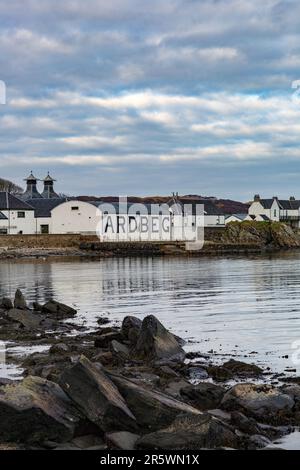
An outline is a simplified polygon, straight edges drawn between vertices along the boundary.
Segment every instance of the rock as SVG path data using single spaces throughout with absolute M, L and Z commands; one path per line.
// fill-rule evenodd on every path
M 135 383 L 131 380 L 116 375 L 110 374 L 111 380 L 115 383 L 131 411 L 134 415 L 140 427 L 145 430 L 156 430 L 168 425 L 175 419 L 177 415 L 183 413 L 200 414 L 200 412 L 194 408 L 167 395 L 157 391 L 147 389 Z
M 15 310 L 16 309 L 27 309 L 27 303 L 25 298 L 21 291 L 18 288 L 15 294 L 14 305 Z
M 116 340 L 112 340 L 111 345 L 111 351 L 116 355 L 119 357 L 125 358 L 125 359 L 129 358 L 129 348 L 125 345 L 121 343 Z
M 199 382 L 199 381 L 207 379 L 209 376 L 207 372 L 203 367 L 197 366 L 192 366 L 188 368 L 188 373 L 189 379 L 192 383 Z
M 147 372 L 136 372 L 135 374 L 134 372 L 134 377 L 129 379 L 138 384 L 139 384 L 152 387 L 158 386 L 160 382 L 160 378 L 159 375 Z
M 96 446 L 105 446 L 105 444 L 103 440 L 100 436 L 94 435 L 86 435 L 78 437 L 77 437 L 72 440 L 72 444 L 81 449 L 85 449 Z
M 263 373 L 262 369 L 256 365 L 234 360 L 235 359 L 230 359 L 230 360 L 224 363 L 222 367 L 230 371 L 231 371 L 234 376 L 253 377 L 257 377 Z
M 166 365 L 162 365 L 158 370 L 158 371 L 160 374 L 161 375 L 168 378 L 170 377 L 173 378 L 178 378 L 179 376 L 179 374 L 173 369 L 170 366 Z
M 219 420 L 207 414 L 201 414 L 196 416 L 186 415 L 180 416 L 176 419 L 167 427 L 154 433 L 148 434 L 139 439 L 137 443 L 137 448 L 160 449 L 169 450 L 174 449 L 178 450 L 182 449 L 187 450 L 198 449 L 213 449 L 223 447 L 238 448 L 238 439 L 230 428 Z
M 241 411 L 252 416 L 263 420 L 270 419 L 282 416 L 291 411 L 295 403 L 293 399 L 288 395 L 269 385 L 259 385 L 248 383 L 240 384 L 234 386 L 225 394 L 221 403 L 222 408 L 229 411 L 234 410 Z
M 260 376 L 263 372 L 261 368 L 253 364 L 243 363 L 245 362 L 237 361 L 232 359 L 219 366 L 215 365 L 208 367 L 207 371 L 210 376 L 216 380 L 221 381 L 226 381 L 234 378 L 241 377 L 256 377 Z
M 112 444 L 119 449 L 124 450 L 133 450 L 135 449 L 135 445 L 138 440 L 141 436 L 139 435 L 124 431 L 120 431 L 122 432 L 118 432 L 107 434 L 105 435 L 106 439 Z
M 222 399 L 226 391 L 220 386 L 210 383 L 203 382 L 197 385 L 190 385 L 186 387 L 182 388 L 180 392 L 182 397 L 194 406 L 202 411 L 217 408 L 221 402 Z
M 157 318 L 151 315 L 144 318 L 139 336 L 138 337 L 134 350 L 135 356 L 141 359 L 153 361 L 153 360 L 168 359 L 183 361 L 185 356 L 184 351 L 174 336 L 159 322 Z
M 244 414 L 237 411 L 235 411 L 231 413 L 231 424 L 239 429 L 241 432 L 252 435 L 260 433 L 259 432 L 259 428 L 256 422 L 253 418 L 249 418 L 244 415 Z
M 106 365 L 108 365 L 112 364 L 113 360 L 113 354 L 109 351 L 106 352 L 102 351 L 101 352 L 93 356 L 92 361 L 95 362 L 99 362 L 105 366 Z
M 4 297 L 1 302 L 0 308 L 6 310 L 14 309 L 13 308 L 13 304 L 10 298 L 8 298 Z
M 265 448 L 267 446 L 272 445 L 272 442 L 266 437 L 262 435 L 257 434 L 252 436 L 249 439 L 247 447 L 248 450 L 253 450 Z
M 79 408 L 90 421 L 94 423 L 102 430 L 106 432 L 118 430 L 132 430 L 136 429 L 136 420 L 134 416 L 127 406 L 125 401 L 114 384 L 105 373 L 103 369 L 102 370 L 82 355 L 80 360 L 73 366 L 62 373 L 59 382 L 62 388 L 72 400 L 76 403 Z
M 33 302 L 32 306 L 35 311 L 41 312 L 43 307 L 42 305 L 37 302 Z
M 141 328 L 142 326 L 142 322 L 139 318 L 132 316 L 126 316 L 123 321 L 122 324 L 121 331 L 125 339 L 129 340 L 132 344 L 136 344 L 136 341 L 140 333 Z
M 6 312 L 6 314 L 9 319 L 19 323 L 24 327 L 29 330 L 37 330 L 41 328 L 42 321 L 43 319 L 40 315 L 32 313 L 30 310 L 25 310 L 14 308 Z
M 189 382 L 184 379 L 179 378 L 168 382 L 166 387 L 164 388 L 164 392 L 172 396 L 180 399 L 182 398 L 181 394 L 181 390 L 186 387 L 190 386 Z
M 95 339 L 94 345 L 95 347 L 104 348 L 109 348 L 112 341 L 114 340 L 118 341 L 122 341 L 123 338 L 120 332 L 116 331 L 113 331 L 99 335 L 99 337 Z
M 49 353 L 52 354 L 64 354 L 69 352 L 69 348 L 66 344 L 62 343 L 56 343 L 58 344 L 54 344 L 49 350 Z
M 51 300 L 42 306 L 42 312 L 48 314 L 55 315 L 56 320 L 57 319 L 61 319 L 73 317 L 77 314 L 77 310 L 73 308 L 62 303 L 58 302 L 54 300 Z
M 76 428 L 80 421 L 80 415 L 72 403 L 60 387 L 55 383 L 36 377 L 30 376 L 20 382 L 0 388 L 0 441 L 33 442 L 40 442 L 44 440 L 59 440 L 59 442 L 65 441 L 72 438 Z
M 296 384 L 292 384 L 290 385 L 286 385 L 282 387 L 281 386 L 281 391 L 285 394 L 289 395 L 294 401 L 295 403 L 295 408 L 294 406 L 295 411 L 300 411 L 300 386 Z

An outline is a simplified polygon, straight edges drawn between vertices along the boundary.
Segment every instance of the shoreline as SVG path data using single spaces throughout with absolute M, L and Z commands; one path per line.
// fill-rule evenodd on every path
M 0 424 L 0 447 L 9 444 L 21 448 L 49 449 L 49 439 L 53 449 L 67 448 L 74 449 L 79 442 L 85 442 L 85 448 L 93 447 L 91 443 L 96 441 L 99 449 L 131 449 L 160 448 L 173 449 L 212 448 L 258 449 L 272 446 L 273 441 L 292 432 L 300 423 L 298 400 L 300 396 L 300 378 L 290 378 L 264 370 L 258 365 L 231 359 L 220 365 L 215 363 L 213 354 L 208 356 L 199 352 L 185 353 L 183 341 L 171 333 L 151 314 L 142 321 L 136 317 L 125 317 L 121 327 L 111 326 L 108 318 L 98 316 L 98 329 L 89 332 L 75 324 L 76 310 L 51 300 L 43 306 L 35 304 L 33 310 L 29 309 L 20 291 L 17 295 L 17 310 L 9 308 L 12 304 L 7 300 L 1 306 L 1 339 L 9 339 L 17 344 L 24 343 L 50 347 L 47 351 L 36 352 L 26 357 L 13 358 L 24 370 L 24 378 L 16 382 L 9 380 L 1 379 L 0 409 L 4 406 L 14 420 L 17 408 L 21 428 L 25 426 L 22 420 L 22 404 L 14 399 L 19 394 L 37 404 L 42 389 L 51 403 L 63 393 L 74 414 L 84 420 L 93 433 L 77 436 L 78 430 L 68 425 L 48 407 L 41 407 L 40 412 L 50 419 L 50 428 L 44 429 L 42 422 L 38 422 L 39 433 L 35 434 L 33 429 L 24 442 L 24 434 Z M 94 407 L 86 405 L 85 395 L 92 396 L 102 410 L 100 419 Z M 65 433 L 62 442 L 56 441 L 50 433 L 60 425 Z M 272 375 L 282 379 L 278 385 L 266 382 Z M 37 427 L 33 404 L 28 416 Z M 122 416 L 121 421 L 116 419 L 111 407 L 116 407 Z M 104 381 L 107 385 L 108 394 L 103 397 L 103 389 L 99 385 Z M 155 419 L 149 419 L 149 407 L 155 409 Z M 82 385 L 80 394 L 77 383 L 78 379 Z

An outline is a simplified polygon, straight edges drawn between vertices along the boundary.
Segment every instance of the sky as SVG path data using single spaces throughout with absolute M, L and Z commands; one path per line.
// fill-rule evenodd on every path
M 181 194 L 197 194 L 249 201 L 256 192 L 266 197 L 294 195 L 300 199 L 300 93 L 295 82 L 300 79 L 300 3 L 296 0 L 149 0 L 9 0 L 0 0 L 0 79 L 6 84 L 6 105 L 0 104 L 0 176 L 21 184 L 31 170 L 41 179 L 49 172 L 57 179 L 56 191 L 72 195 L 167 195 L 176 190 Z

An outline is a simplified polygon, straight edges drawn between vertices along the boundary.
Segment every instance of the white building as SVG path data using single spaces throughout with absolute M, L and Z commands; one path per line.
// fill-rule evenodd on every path
M 221 227 L 225 225 L 225 217 L 210 199 L 201 199 L 181 198 L 175 193 L 167 203 L 159 204 L 144 204 L 128 203 L 126 199 L 115 203 L 101 203 L 101 201 L 86 201 L 70 199 L 58 195 L 54 190 L 54 180 L 49 174 L 43 179 L 44 187 L 42 192 L 38 191 L 37 184 L 39 180 L 32 173 L 25 179 L 27 187 L 24 193 L 19 198 L 7 193 L 2 193 L 0 200 L 0 234 L 79 234 L 88 235 L 97 234 L 102 241 L 193 241 L 199 238 L 205 227 Z
M 35 217 L 34 208 L 27 203 L 12 195 L 7 192 L 0 192 L 0 234 L 7 234 L 11 235 L 22 234 L 31 234 L 35 233 Z
M 261 199 L 259 195 L 255 195 L 252 203 L 249 208 L 248 212 L 249 216 L 254 216 L 255 220 L 274 221 L 287 223 L 293 227 L 298 228 L 300 227 L 300 201 L 295 199 L 294 197 L 291 197 L 287 200 L 280 199 L 276 196 L 270 199 Z

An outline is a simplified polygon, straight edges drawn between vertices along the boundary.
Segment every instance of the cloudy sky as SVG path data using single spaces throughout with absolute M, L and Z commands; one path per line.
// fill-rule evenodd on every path
M 136 0 L 0 0 L 0 79 L 5 81 L 7 89 L 7 105 L 0 105 L 0 175 L 20 183 L 31 169 L 41 178 L 49 171 L 58 179 L 57 190 L 71 194 L 119 195 L 168 194 L 172 191 L 188 194 L 212 195 L 247 200 L 256 192 L 268 196 L 300 196 L 300 98 L 291 83 L 300 78 L 300 3 L 296 0 L 150 0 L 146 1 Z

